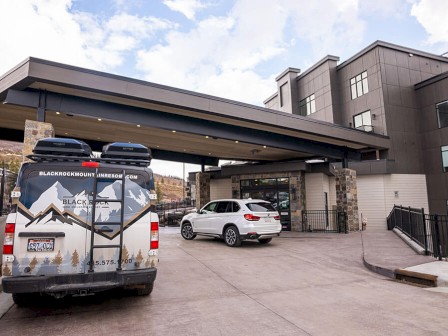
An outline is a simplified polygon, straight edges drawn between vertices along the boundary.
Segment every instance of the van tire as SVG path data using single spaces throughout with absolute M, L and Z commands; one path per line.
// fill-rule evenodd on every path
M 31 294 L 25 293 L 13 293 L 12 296 L 13 301 L 17 306 L 22 307 L 28 306 L 32 300 L 31 299 Z
M 271 242 L 272 238 L 269 238 L 265 239 L 260 239 L 258 240 L 260 244 L 269 244 L 267 243 Z
M 238 228 L 236 226 L 232 225 L 226 228 L 224 232 L 224 240 L 226 244 L 227 245 L 231 247 L 237 247 L 241 246 L 241 240 Z
M 146 296 L 150 295 L 153 290 L 154 284 L 155 283 L 151 283 L 149 284 L 145 284 L 143 288 L 137 288 L 136 291 L 137 296 Z

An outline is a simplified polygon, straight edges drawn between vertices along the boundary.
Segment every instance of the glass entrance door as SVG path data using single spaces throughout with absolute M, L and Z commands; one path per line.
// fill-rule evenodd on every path
M 241 180 L 241 194 L 243 199 L 251 198 L 254 199 L 261 199 L 270 202 L 279 213 L 283 231 L 291 231 L 290 214 L 290 206 L 289 183 L 289 178 L 272 178 L 270 179 L 263 179 Z

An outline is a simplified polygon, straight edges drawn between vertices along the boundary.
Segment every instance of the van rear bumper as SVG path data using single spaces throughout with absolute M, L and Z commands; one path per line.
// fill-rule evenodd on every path
M 156 268 L 138 270 L 90 273 L 80 274 L 64 274 L 41 276 L 20 276 L 4 277 L 2 280 L 3 291 L 7 293 L 46 293 L 50 294 L 54 293 L 75 294 L 79 293 L 80 291 L 90 293 L 102 291 L 115 288 L 150 284 L 155 281 L 157 272 Z

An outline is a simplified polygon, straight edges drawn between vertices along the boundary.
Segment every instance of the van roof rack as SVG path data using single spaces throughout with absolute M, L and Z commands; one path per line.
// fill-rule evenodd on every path
M 38 141 L 33 151 L 33 154 L 26 156 L 30 159 L 37 162 L 47 162 L 87 161 L 104 162 L 106 163 L 145 166 L 149 166 L 152 159 L 150 149 L 140 144 L 126 143 L 112 143 L 104 146 L 102 153 L 100 158 L 94 157 L 91 149 L 89 145 L 82 141 L 74 139 L 58 138 L 46 138 Z

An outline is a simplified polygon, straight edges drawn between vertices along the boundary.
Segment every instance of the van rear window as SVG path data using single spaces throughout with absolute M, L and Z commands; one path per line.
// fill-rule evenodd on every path
M 252 203 L 246 203 L 246 205 L 251 211 L 256 212 L 277 212 L 277 210 L 273 207 L 271 203 L 265 202 L 256 202 Z

